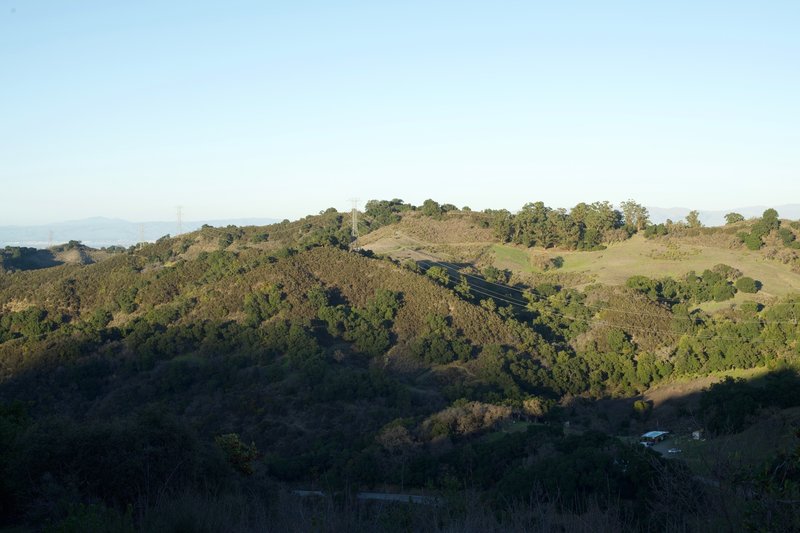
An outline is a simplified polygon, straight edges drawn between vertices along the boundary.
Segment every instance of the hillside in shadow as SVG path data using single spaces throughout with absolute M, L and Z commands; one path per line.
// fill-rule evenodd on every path
M 589 515 L 609 522 L 608 530 L 691 530 L 709 522 L 723 530 L 746 519 L 750 493 L 778 500 L 773 485 L 759 485 L 758 467 L 792 448 L 783 431 L 791 426 L 797 380 L 791 365 L 799 331 L 791 319 L 799 303 L 793 299 L 712 316 L 667 306 L 632 288 L 592 286 L 581 292 L 546 283 L 509 285 L 508 272 L 439 261 L 401 262 L 342 249 L 342 215 L 330 211 L 308 220 L 265 228 L 211 228 L 114 253 L 93 264 L 69 264 L 0 274 L 0 417 L 3 518 L 8 526 L 104 522 L 143 529 L 175 515 L 176 506 L 187 505 L 187 515 L 203 516 L 198 501 L 210 509 L 245 509 L 256 495 L 267 502 L 283 501 L 295 488 L 325 492 L 330 499 L 285 506 L 296 511 L 325 508 L 332 525 L 346 523 L 358 491 L 433 494 L 448 504 L 437 518 L 442 531 L 483 522 L 490 531 L 532 520 L 536 508 L 544 516 L 528 526 L 578 528 Z M 784 446 L 718 471 L 705 467 L 723 448 L 744 450 L 755 429 L 779 435 Z M 651 429 L 667 429 L 683 451 L 664 455 L 639 444 L 639 435 Z M 235 521 L 243 531 L 258 530 L 259 519 L 290 520 L 272 504 L 258 504 Z M 711 384 L 723 371 L 754 372 L 757 367 L 774 370 L 750 381 Z M 365 524 L 396 511 L 356 504 Z M 434 511 L 403 506 L 412 524 Z M 697 429 L 705 430 L 697 448 L 682 444 Z M 737 508 L 719 507 L 722 493 Z

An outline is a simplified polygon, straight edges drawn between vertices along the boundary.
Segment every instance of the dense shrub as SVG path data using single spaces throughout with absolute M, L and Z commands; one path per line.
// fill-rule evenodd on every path
M 736 281 L 735 285 L 738 290 L 745 293 L 756 293 L 760 287 L 760 283 L 753 279 L 749 277 L 741 277 Z

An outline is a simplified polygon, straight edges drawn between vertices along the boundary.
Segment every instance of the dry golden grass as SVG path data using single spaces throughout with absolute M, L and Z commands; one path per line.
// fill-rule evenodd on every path
M 399 223 L 384 227 L 361 237 L 358 242 L 360 246 L 370 248 L 377 243 L 387 240 L 391 241 L 397 233 L 432 244 L 455 244 L 459 246 L 470 244 L 479 244 L 486 245 L 496 240 L 492 229 L 481 227 L 480 220 L 484 217 L 479 213 L 462 213 L 450 212 L 444 215 L 441 220 L 428 217 L 416 212 L 404 213 Z
M 764 287 L 759 295 L 745 295 L 750 299 L 780 297 L 793 292 L 800 292 L 800 275 L 792 271 L 789 265 L 767 259 L 762 252 L 736 248 L 678 243 L 673 240 L 648 240 L 641 236 L 635 236 L 627 241 L 611 245 L 605 250 L 593 252 L 555 251 L 549 253 L 564 257 L 562 272 L 583 272 L 595 275 L 598 282 L 611 285 L 622 285 L 630 276 L 641 275 L 655 278 L 668 277 L 678 278 L 690 271 L 702 272 L 720 263 L 729 265 L 762 282 Z
M 433 254 L 449 261 L 474 264 L 479 267 L 488 264 L 511 271 L 520 279 L 530 277 L 541 278 L 541 269 L 534 267 L 532 259 L 534 253 L 540 262 L 560 255 L 564 260 L 563 268 L 547 272 L 548 277 L 558 276 L 562 285 L 579 286 L 594 282 L 611 285 L 623 285 L 631 276 L 640 275 L 657 278 L 668 276 L 678 278 L 693 270 L 699 273 L 720 263 L 727 264 L 764 283 L 759 295 L 738 295 L 735 303 L 746 299 L 762 301 L 800 291 L 800 272 L 793 271 L 792 264 L 797 255 L 796 251 L 769 245 L 759 251 L 751 251 L 742 247 L 736 234 L 747 228 L 742 225 L 718 228 L 681 229 L 665 237 L 650 239 L 637 235 L 626 241 L 609 245 L 606 250 L 590 252 L 555 249 L 531 249 L 516 245 L 498 243 L 491 229 L 480 227 L 481 213 L 450 213 L 441 221 L 415 213 L 406 213 L 400 223 L 384 227 L 361 238 L 358 243 L 364 248 L 399 259 L 426 260 Z

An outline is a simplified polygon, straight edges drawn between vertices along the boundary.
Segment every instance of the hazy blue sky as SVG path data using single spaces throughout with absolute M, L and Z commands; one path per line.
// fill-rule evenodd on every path
M 466 1 L 320 2 L 0 0 L 0 224 L 36 223 L 98 215 L 138 220 L 171 218 L 180 203 L 187 219 L 257 216 L 294 218 L 332 206 L 347 209 L 349 198 L 401 198 L 418 204 L 427 197 L 475 208 L 518 208 L 528 200 L 568 207 L 580 201 L 636 199 L 648 205 L 717 209 L 744 205 L 800 202 L 800 1 L 682 1 L 660 2 L 567 1 L 473 2 Z

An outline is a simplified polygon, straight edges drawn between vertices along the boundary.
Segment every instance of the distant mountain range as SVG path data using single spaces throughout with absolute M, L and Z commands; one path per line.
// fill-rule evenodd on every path
M 9 246 L 23 246 L 35 248 L 45 248 L 49 246 L 75 240 L 92 247 L 102 247 L 115 245 L 129 246 L 142 241 L 152 242 L 167 234 L 175 235 L 178 230 L 177 223 L 173 221 L 130 222 L 125 220 L 99 217 L 63 222 L 46 225 L 24 226 L 0 226 L 0 247 Z M 240 226 L 257 225 L 267 225 L 280 221 L 272 218 L 243 218 L 235 219 L 184 221 L 181 228 L 183 232 L 195 231 L 205 224 L 217 227 L 232 225 Z
M 85 219 L 69 221 L 45 225 L 15 226 L 0 226 L 0 247 L 9 246 L 24 246 L 36 248 L 42 248 L 75 240 L 92 247 L 102 247 L 115 245 L 128 247 L 141 241 L 152 242 L 167 234 L 175 235 L 178 229 L 175 221 L 130 222 L 125 220 L 101 217 L 94 217 Z M 731 212 L 741 213 L 745 218 L 758 217 L 770 206 L 751 206 L 722 210 L 699 210 L 701 222 L 707 226 L 725 225 L 724 215 Z M 232 225 L 241 226 L 274 224 L 280 220 L 269 218 L 242 218 L 234 219 L 183 221 L 182 232 L 193 231 L 205 224 L 217 227 Z M 655 223 L 664 223 L 668 218 L 676 222 L 684 219 L 691 209 L 682 207 L 665 208 L 647 206 L 651 221 Z M 800 204 L 788 204 L 774 207 L 783 219 L 800 219 Z
M 700 214 L 700 221 L 706 226 L 718 226 L 726 224 L 724 217 L 727 213 L 734 212 L 741 214 L 746 218 L 760 217 L 766 209 L 771 207 L 778 211 L 780 218 L 785 219 L 800 219 L 800 204 L 787 204 L 778 206 L 753 206 L 736 208 L 724 210 L 698 210 Z M 667 208 L 653 207 L 647 206 L 651 221 L 655 223 L 662 223 L 669 219 L 675 222 L 684 219 L 691 209 L 680 207 Z

